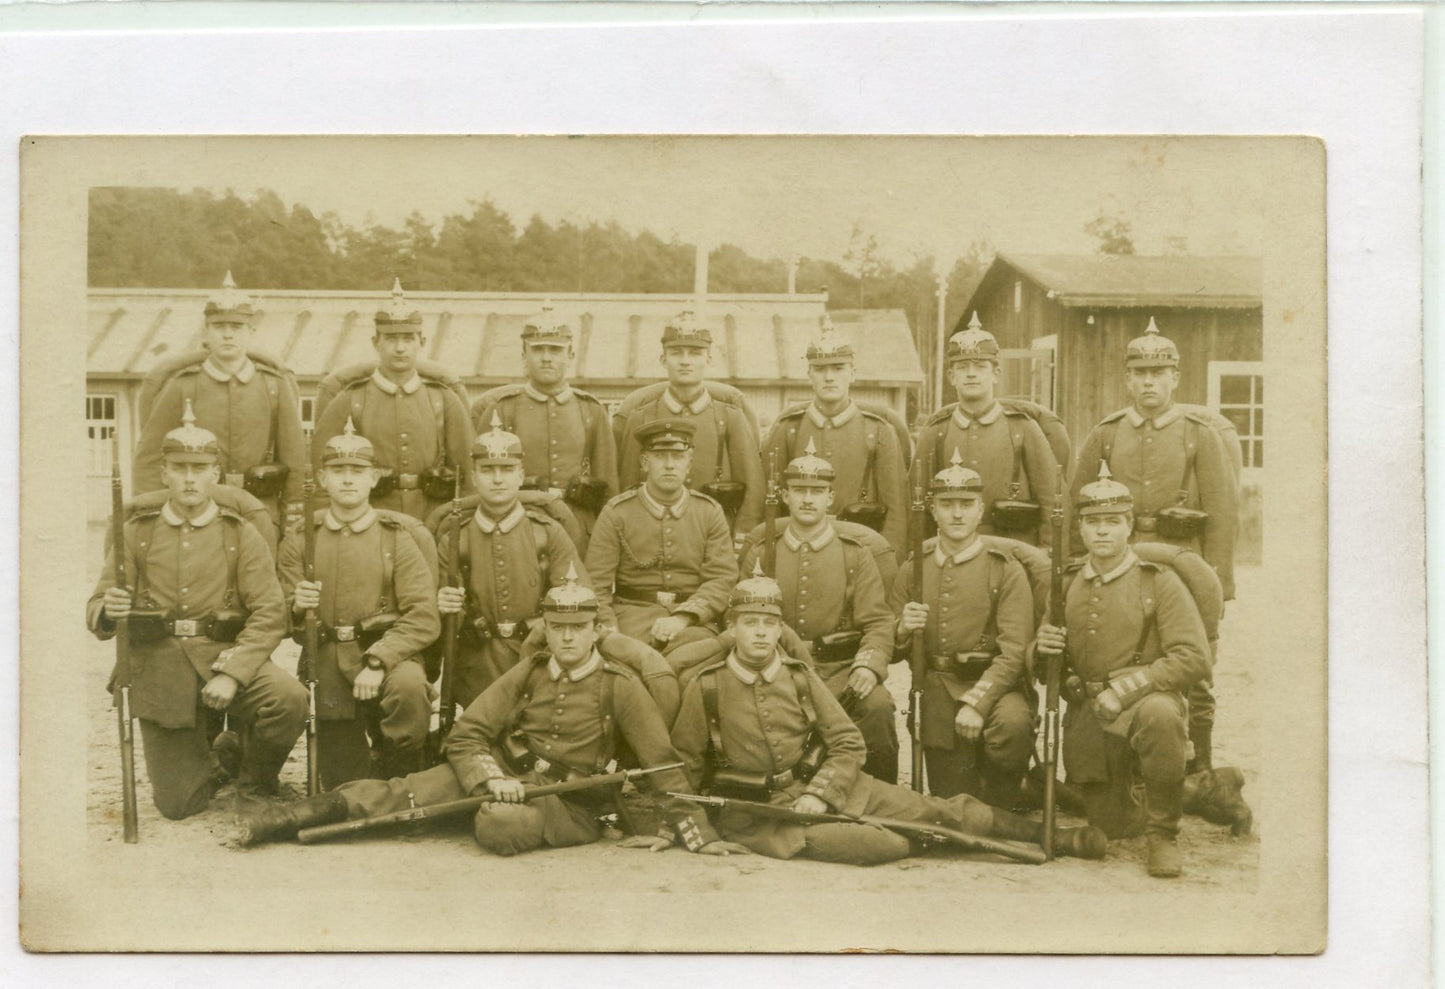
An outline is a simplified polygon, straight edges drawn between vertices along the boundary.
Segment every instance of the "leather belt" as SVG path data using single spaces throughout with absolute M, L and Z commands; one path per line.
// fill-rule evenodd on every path
M 395 479 L 395 488 L 403 490 L 414 490 L 420 487 L 420 475 L 416 473 L 398 473 L 394 475 Z
M 164 623 L 167 633 L 176 637 L 203 637 L 209 635 L 214 624 L 214 617 L 208 616 L 195 619 L 165 619 Z
M 483 639 L 492 638 L 511 639 L 525 637 L 528 631 L 528 627 L 525 621 L 519 620 L 496 622 L 480 617 L 471 621 L 469 625 L 478 636 Z
M 720 769 L 715 775 L 712 790 L 735 788 L 739 790 L 765 791 L 772 793 L 784 790 L 795 783 L 801 781 L 793 767 L 778 773 L 753 775 L 736 773 Z
M 932 669 L 936 672 L 954 674 L 967 681 L 980 679 L 992 665 L 993 658 L 961 661 L 954 655 L 934 655 L 931 660 Z
M 357 637 L 357 629 L 355 625 L 333 626 L 318 622 L 318 638 L 321 643 L 334 642 L 347 642 L 354 641 Z
M 677 592 L 664 590 L 652 591 L 625 586 L 618 586 L 613 595 L 614 600 L 635 604 L 646 605 L 659 605 L 670 610 L 676 606 L 687 601 L 690 595 L 682 595 Z

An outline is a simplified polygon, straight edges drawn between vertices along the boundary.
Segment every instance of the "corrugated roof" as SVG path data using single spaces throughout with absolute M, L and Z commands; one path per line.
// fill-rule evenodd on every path
M 422 313 L 426 343 L 423 353 L 476 384 L 521 378 L 520 333 L 524 320 L 549 299 L 559 315 L 572 318 L 579 334 L 573 376 L 581 382 L 660 377 L 656 362 L 664 320 L 695 303 L 692 295 L 613 294 L 563 295 L 483 293 L 408 293 L 407 302 Z M 279 358 L 303 378 L 317 378 L 334 367 L 375 358 L 371 342 L 374 312 L 390 303 L 389 292 L 253 292 L 259 312 L 254 346 Z M 709 295 L 701 316 L 714 331 L 712 378 L 741 380 L 807 379 L 803 354 L 825 308 L 825 295 Z M 93 290 L 89 291 L 89 320 L 92 338 L 87 357 L 87 373 L 103 375 L 143 375 L 160 360 L 198 347 L 207 290 Z M 923 374 L 905 315 L 899 310 L 844 310 L 831 313 L 840 334 L 854 342 L 860 382 L 919 382 Z
M 1009 266 L 1053 293 L 1054 302 L 1070 307 L 1094 305 L 1230 308 L 1248 308 L 1260 306 L 1262 298 L 1262 263 L 1261 258 L 1232 256 L 1201 257 L 1183 256 L 1095 255 L 1032 255 L 998 254 L 988 275 L 1001 265 Z M 984 290 L 994 280 L 986 276 L 978 291 Z

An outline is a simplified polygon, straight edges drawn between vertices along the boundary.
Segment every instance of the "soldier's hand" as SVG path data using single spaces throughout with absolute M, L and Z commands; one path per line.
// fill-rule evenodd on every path
M 703 845 L 697 850 L 697 854 L 720 856 L 752 854 L 750 849 L 737 843 L 720 840 L 716 840 Z
M 812 794 L 805 793 L 797 798 L 792 806 L 792 810 L 799 813 L 810 814 L 823 814 L 828 813 L 828 806 L 822 799 Z
M 619 847 L 626 848 L 638 848 L 645 849 L 651 852 L 662 852 L 673 846 L 675 842 L 675 835 L 669 826 L 663 825 L 656 835 L 637 835 L 626 838 L 619 843 Z
M 1111 688 L 1107 688 L 1094 698 L 1094 713 L 1099 720 L 1109 722 L 1115 720 L 1122 712 L 1122 706 L 1116 692 Z
M 911 601 L 905 603 L 899 621 L 898 627 L 902 633 L 906 634 L 925 628 L 929 610 L 928 605 L 918 602 Z
M 955 732 L 960 738 L 970 741 L 976 740 L 981 733 L 983 726 L 983 717 L 975 708 L 968 704 L 963 704 L 955 718 L 954 725 Z
M 224 710 L 228 708 L 239 688 L 239 682 L 227 674 L 218 673 L 207 682 L 202 691 L 201 697 L 204 704 L 209 708 L 215 710 Z
M 650 633 L 654 640 L 664 643 L 670 642 L 674 636 L 690 626 L 693 622 L 693 616 L 685 613 L 674 615 L 659 619 L 654 622 Z
M 522 803 L 525 795 L 525 789 L 521 781 L 514 779 L 499 778 L 488 780 L 487 785 L 489 791 L 498 802 L 507 803 Z
M 383 669 L 364 668 L 357 676 L 353 684 L 353 693 L 355 700 L 364 701 L 375 699 L 379 694 L 381 685 L 387 672 Z
M 132 598 L 128 589 L 119 587 L 112 587 L 106 590 L 103 599 L 103 610 L 106 618 L 112 622 L 124 618 L 128 615 L 132 605 Z
M 464 592 L 462 588 L 450 586 L 443 586 L 438 589 L 437 600 L 439 611 L 443 614 L 459 614 L 464 608 Z
M 856 667 L 851 673 L 847 684 L 848 688 L 852 689 L 860 700 L 868 695 L 880 681 L 874 671 L 866 667 Z
M 321 590 L 322 586 L 320 581 L 310 581 L 302 580 L 295 585 L 294 594 L 294 610 L 300 612 L 320 607 Z
M 1050 656 L 1062 654 L 1066 648 L 1066 630 L 1061 627 L 1052 625 L 1045 622 L 1040 625 L 1036 639 L 1036 652 L 1043 655 Z

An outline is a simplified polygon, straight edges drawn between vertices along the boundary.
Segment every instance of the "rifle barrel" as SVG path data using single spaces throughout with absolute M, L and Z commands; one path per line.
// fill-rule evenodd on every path
M 121 751 L 123 839 L 125 843 L 137 843 L 139 839 L 134 757 L 134 722 L 130 696 L 131 684 L 130 638 L 127 618 L 116 619 L 116 652 L 115 679 L 117 694 L 117 725 Z M 112 429 L 112 547 L 115 587 L 128 588 L 125 554 L 124 524 L 125 513 L 120 461 L 118 426 Z
M 307 788 L 309 797 L 321 792 L 319 773 L 319 738 L 317 718 L 317 665 L 319 649 L 319 631 L 317 614 L 315 608 L 307 608 L 304 617 L 302 667 L 299 672 L 308 694 L 308 706 L 305 730 L 307 743 Z M 315 582 L 316 530 L 312 513 L 316 485 L 309 444 L 307 444 L 303 488 L 302 522 L 303 540 L 303 568 L 306 581 Z

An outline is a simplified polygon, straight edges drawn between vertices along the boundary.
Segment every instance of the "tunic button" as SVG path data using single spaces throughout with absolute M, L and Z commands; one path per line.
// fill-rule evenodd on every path
M 190 544 L 189 543 L 188 541 L 183 541 L 181 545 L 182 545 L 183 548 L 188 548 Z
M 1088 634 L 1092 635 L 1096 633 L 1097 630 L 1093 628 L 1089 628 L 1091 629 L 1088 629 Z
M 1144 486 L 1148 486 L 1152 483 L 1148 480 L 1143 481 Z
M 188 587 L 182 587 L 181 589 L 181 593 L 188 593 Z

